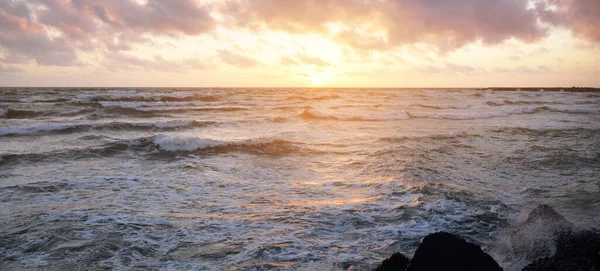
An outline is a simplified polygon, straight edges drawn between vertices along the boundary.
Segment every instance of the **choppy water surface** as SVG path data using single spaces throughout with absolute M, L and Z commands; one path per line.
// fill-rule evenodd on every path
M 504 92 L 469 90 L 277 89 L 42 89 L 0 89 L 0 269 L 44 267 L 51 270 L 94 269 L 296 270 L 346 269 L 367 270 L 395 251 L 412 253 L 422 236 L 437 230 L 451 231 L 490 248 L 498 233 L 514 224 L 539 203 L 548 203 L 579 226 L 600 225 L 600 93 L 540 92 Z

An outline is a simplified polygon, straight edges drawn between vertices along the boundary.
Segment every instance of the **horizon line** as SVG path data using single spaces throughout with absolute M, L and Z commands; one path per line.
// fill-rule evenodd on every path
M 263 89 L 270 89 L 274 88 L 285 89 L 296 89 L 300 88 L 307 89 L 364 89 L 362 88 L 371 89 L 475 89 L 479 90 L 488 89 L 566 89 L 600 89 L 600 86 L 571 86 L 567 87 L 563 86 L 498 86 L 476 87 L 456 87 L 452 86 L 446 87 L 442 87 L 438 86 L 434 87 L 405 87 L 407 86 L 398 87 L 356 86 L 287 86 L 283 87 L 279 86 L 235 86 L 231 87 L 207 86 L 0 86 L 0 88 L 188 88 L 211 89 L 231 89 L 240 88 Z

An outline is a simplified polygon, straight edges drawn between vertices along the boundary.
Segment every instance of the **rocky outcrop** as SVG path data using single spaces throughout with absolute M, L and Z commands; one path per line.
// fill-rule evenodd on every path
M 445 232 L 437 232 L 426 236 L 419 245 L 413 257 L 410 261 L 407 257 L 399 253 L 396 253 L 382 263 L 375 271 L 413 271 L 460 270 L 468 271 L 491 270 L 503 270 L 492 257 L 483 251 L 480 246 L 469 242 L 455 235 Z
M 530 264 L 526 266 L 523 270 L 529 271 L 554 270 L 560 271 L 579 270 L 593 270 L 600 271 L 600 232 L 596 228 L 591 230 L 566 230 L 560 233 L 555 244 L 556 248 L 556 252 L 553 256 L 540 258 L 535 260 Z
M 505 257 L 502 261 L 520 261 L 524 260 L 530 262 L 523 270 L 529 271 L 554 270 L 593 270 L 600 271 L 600 230 L 596 229 L 586 230 L 576 230 L 571 223 L 548 205 L 540 205 L 531 212 L 526 221 L 508 233 L 500 249 Z M 447 232 L 439 232 L 425 236 L 411 260 L 399 253 L 393 255 L 382 263 L 375 271 L 405 270 L 410 271 L 433 270 L 502 270 L 498 263 L 479 246 Z
M 401 271 L 405 270 L 409 263 L 409 258 L 400 253 L 397 252 L 387 259 L 383 261 L 381 265 L 374 270 L 376 271 Z
M 469 242 L 455 235 L 445 232 L 440 232 L 427 235 L 418 247 L 406 270 L 411 271 L 440 270 L 491 270 L 503 270 L 493 258 L 482 250 L 480 246 Z
M 497 244 L 496 250 L 502 258 L 500 260 L 504 262 L 527 261 L 532 261 L 539 258 L 548 257 L 552 256 L 555 252 L 555 241 L 562 232 L 572 230 L 572 224 L 548 205 L 539 205 L 529 213 L 527 220 L 510 231 L 501 234 Z

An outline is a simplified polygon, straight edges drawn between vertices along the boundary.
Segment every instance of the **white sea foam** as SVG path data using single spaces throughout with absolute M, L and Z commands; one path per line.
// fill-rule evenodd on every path
M 154 137 L 153 137 L 152 141 L 157 145 L 160 150 L 176 152 L 177 151 L 192 151 L 225 145 L 226 143 L 215 140 L 195 137 L 177 136 L 159 135 Z
M 190 106 L 194 106 L 203 105 L 206 103 L 190 102 L 133 102 L 111 101 L 100 101 L 99 104 L 103 107 L 115 107 L 132 108 L 155 107 L 173 107 Z
M 495 100 L 491 100 L 487 102 L 488 105 L 493 106 L 500 106 L 505 104 L 505 100 L 497 99 Z

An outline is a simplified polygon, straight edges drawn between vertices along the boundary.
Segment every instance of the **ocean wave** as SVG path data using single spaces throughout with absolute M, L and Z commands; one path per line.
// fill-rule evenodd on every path
M 486 102 L 487 105 L 492 106 L 515 105 L 573 105 L 598 104 L 598 101 L 574 101 L 570 102 L 558 101 L 554 101 L 532 100 L 521 100 L 497 99 L 495 100 L 491 100 Z
M 81 93 L 74 96 L 76 99 L 85 100 L 92 100 L 106 98 L 106 97 L 114 99 L 123 99 L 130 98 L 149 99 L 166 97 L 177 98 L 185 98 L 194 97 L 196 93 L 187 91 L 181 92 L 157 92 L 149 91 L 139 92 L 135 90 L 128 90 L 114 89 L 116 90 L 111 90 L 99 92 L 91 92 Z
M 204 103 L 194 102 L 164 102 L 160 101 L 156 102 L 134 102 L 112 101 L 99 101 L 98 103 L 101 107 L 106 108 L 114 108 L 112 107 L 121 108 L 134 109 L 140 111 L 170 111 L 174 110 L 179 111 L 185 110 L 200 111 L 232 111 L 247 110 L 247 107 L 242 107 L 238 106 L 236 107 L 220 105 L 208 105 Z
M 412 118 L 423 118 L 436 119 L 459 120 L 488 119 L 502 117 L 506 117 L 511 115 L 528 114 L 532 114 L 540 111 L 543 108 L 523 108 L 510 111 L 493 112 L 477 113 L 470 113 L 452 114 L 428 113 L 406 112 Z
M 519 134 L 539 136 L 562 136 L 566 134 L 595 134 L 600 132 L 600 127 L 579 127 L 557 126 L 544 126 L 540 127 L 510 127 L 494 128 L 489 131 L 498 133 Z
M 568 113 L 573 114 L 600 114 L 600 109 L 596 108 L 563 108 L 551 107 L 547 107 L 547 110 L 554 112 Z
M 380 115 L 374 115 L 370 116 L 366 115 L 362 116 L 338 115 L 327 114 L 314 109 L 305 109 L 298 117 L 305 119 L 320 120 L 328 120 L 351 121 L 379 121 L 402 120 L 409 119 L 410 117 L 406 112 L 402 111 L 396 114 Z
M 471 135 L 467 133 L 462 131 L 458 131 L 456 132 L 444 133 L 440 133 L 421 135 L 408 135 L 392 137 L 386 137 L 378 139 L 378 141 L 387 142 L 399 142 L 409 140 L 413 140 L 430 139 L 434 140 L 449 139 L 465 137 L 469 136 Z
M 206 138 L 188 136 L 166 135 L 158 135 L 154 136 L 146 137 L 128 140 L 118 140 L 106 143 L 100 146 L 60 150 L 38 153 L 6 154 L 0 154 L 0 165 L 4 165 L 13 163 L 32 162 L 36 162 L 59 159 L 80 159 L 92 156 L 139 155 L 166 155 L 170 157 L 174 155 L 202 155 L 219 154 L 233 152 L 245 153 L 259 155 L 284 155 L 308 153 L 313 154 L 317 152 L 302 146 L 302 143 L 294 142 L 275 137 L 267 137 L 255 138 L 233 141 L 223 141 Z M 89 137 L 85 140 L 111 140 L 111 138 L 105 137 L 99 138 Z
M 0 128 L 0 136 L 12 136 L 33 135 L 41 133 L 58 133 L 62 134 L 80 132 L 94 130 L 167 130 L 200 127 L 205 127 L 214 124 L 215 122 L 196 121 L 186 120 L 178 120 L 174 121 L 154 122 L 129 123 L 125 122 L 95 123 L 70 124 L 66 123 L 46 123 L 23 126 L 12 126 Z
M 23 103 L 58 103 L 67 102 L 71 100 L 72 99 L 65 98 L 49 99 L 45 99 L 27 98 L 21 98 L 23 99 L 19 99 L 18 102 Z
M 204 105 L 203 103 L 189 102 L 169 102 L 153 101 L 155 102 L 143 101 L 132 102 L 122 101 L 97 101 L 103 107 L 112 107 L 133 108 L 137 108 L 160 107 L 171 107 L 194 106 L 200 106 Z
M 294 142 L 274 137 L 266 137 L 247 139 L 235 141 L 223 141 L 205 138 L 184 136 L 164 135 L 158 135 L 147 138 L 143 138 L 139 140 L 141 146 L 154 148 L 160 151 L 170 152 L 201 153 L 211 153 L 238 152 L 258 154 L 286 154 L 303 152 L 306 150 L 301 147 L 301 143 Z
M 492 101 L 487 101 L 486 104 L 490 106 L 500 106 L 504 105 L 509 101 L 505 100 L 490 100 Z
M 340 99 L 342 97 L 340 96 L 335 94 L 333 95 L 328 95 L 312 97 L 296 96 L 290 96 L 285 99 L 288 100 L 300 100 L 304 101 L 313 100 L 317 101 L 324 100 Z
M 18 110 L 9 108 L 5 110 L 3 110 L 4 112 L 0 111 L 0 116 L 3 116 L 7 118 L 32 118 L 40 116 L 45 114 L 45 112 L 34 111 L 26 110 Z
M 278 107 L 274 107 L 271 109 L 278 110 L 292 110 L 294 111 L 300 109 L 308 110 L 309 109 L 315 109 L 311 106 L 276 106 Z
M 90 113 L 96 111 L 93 109 L 85 109 L 77 111 L 63 111 L 65 112 L 57 111 L 41 111 L 25 110 L 13 109 L 10 108 L 6 109 L 0 109 L 0 117 L 5 117 L 11 119 L 23 119 L 34 118 L 42 116 L 75 116 Z
M 130 115 L 146 117 L 153 117 L 163 115 L 170 113 L 202 112 L 211 111 L 220 112 L 243 111 L 250 110 L 245 107 L 214 106 L 196 107 L 156 107 L 142 108 L 124 107 L 116 106 L 105 108 L 103 111 L 108 113 L 112 113 L 122 115 Z
M 467 109 L 471 108 L 471 105 L 467 104 L 463 105 L 459 105 L 443 104 L 417 104 L 414 106 L 424 107 L 422 108 L 441 109 Z
M 216 102 L 221 100 L 225 96 L 215 95 L 205 95 L 190 91 L 166 92 L 140 92 L 133 90 L 111 90 L 111 91 L 99 93 L 81 93 L 74 96 L 72 100 L 79 102 L 126 102 L 206 102 Z

